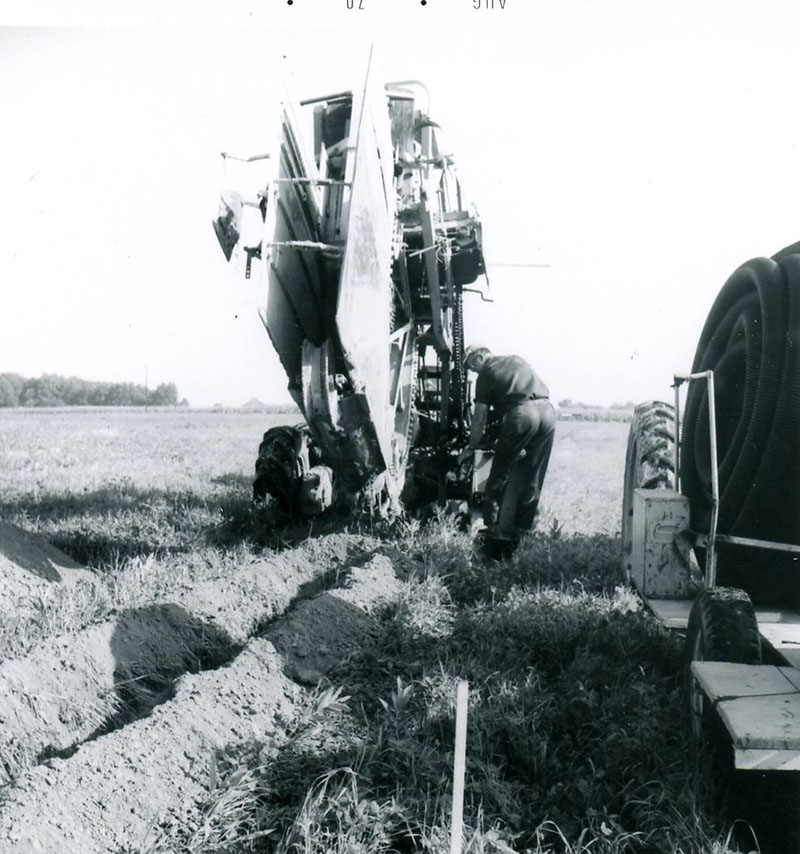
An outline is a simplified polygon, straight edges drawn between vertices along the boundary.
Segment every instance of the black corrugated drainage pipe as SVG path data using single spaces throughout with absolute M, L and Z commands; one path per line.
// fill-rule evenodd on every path
M 719 533 L 794 544 L 800 543 L 800 242 L 768 258 L 756 258 L 740 266 L 726 282 L 710 310 L 697 347 L 692 372 L 714 370 L 720 485 Z M 800 607 L 800 559 L 796 556 L 760 552 L 735 546 L 720 546 L 717 584 L 744 588 L 756 604 Z M 707 392 L 705 382 L 689 386 L 683 423 L 681 475 L 683 492 L 690 497 L 692 529 L 699 532 L 708 531 L 711 505 Z

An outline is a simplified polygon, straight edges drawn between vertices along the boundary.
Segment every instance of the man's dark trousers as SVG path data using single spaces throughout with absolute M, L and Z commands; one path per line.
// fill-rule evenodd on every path
M 533 526 L 553 444 L 556 420 L 556 411 L 548 399 L 542 398 L 523 402 L 509 409 L 504 415 L 492 465 L 485 489 L 484 520 L 487 525 L 492 526 L 497 524 L 504 495 L 512 469 L 516 465 L 525 484 L 518 497 L 514 526 L 517 530 L 530 530 Z

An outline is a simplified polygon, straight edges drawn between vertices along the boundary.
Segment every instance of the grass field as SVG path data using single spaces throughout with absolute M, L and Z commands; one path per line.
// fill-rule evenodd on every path
M 0 453 L 3 493 L 37 499 L 74 494 L 93 494 L 102 490 L 185 493 L 208 497 L 224 494 L 237 477 L 250 477 L 260 437 L 271 425 L 302 422 L 302 416 L 289 414 L 240 413 L 170 409 L 144 411 L 140 409 L 89 409 L 73 408 L 53 410 L 0 410 Z
M 224 537 L 218 527 L 248 506 L 254 462 L 260 438 L 271 425 L 301 421 L 298 415 L 174 410 L 61 410 L 0 410 L 0 514 L 6 520 L 47 535 L 79 560 L 91 563 L 160 549 L 175 550 L 197 543 L 197 538 L 214 541 L 213 531 Z M 614 533 L 618 531 L 627 423 L 564 421 L 558 424 L 557 437 L 542 501 L 540 528 L 561 525 L 565 533 Z M 92 531 L 101 520 L 105 535 Z
M 656 625 L 625 586 L 620 567 L 619 518 L 627 423 L 559 421 L 538 530 L 509 561 L 488 561 L 446 519 L 425 528 L 404 520 L 385 525 L 334 518 L 292 527 L 280 524 L 267 507 L 251 507 L 250 482 L 257 443 L 267 427 L 294 416 L 184 411 L 16 411 L 0 411 L 0 519 L 43 535 L 105 579 L 103 592 L 77 607 L 74 598 L 53 596 L 21 620 L 12 602 L 0 602 L 0 658 L 26 655 L 54 633 L 75 633 L 136 604 L 172 601 L 178 589 L 207 582 L 223 586 L 235 567 L 260 554 L 275 554 L 309 536 L 326 549 L 326 531 L 364 531 L 390 557 L 403 584 L 401 597 L 378 612 L 379 629 L 371 641 L 339 662 L 279 743 L 249 741 L 220 758 L 197 824 L 164 833 L 139 850 L 166 852 L 445 852 L 453 728 L 452 692 L 458 678 L 469 679 L 471 690 L 466 816 L 470 852 L 597 852 L 601 854 L 685 854 L 734 850 L 728 826 L 698 812 L 690 785 L 682 719 L 682 642 Z
M 213 541 L 231 515 L 248 509 L 255 454 L 264 431 L 278 423 L 295 423 L 303 419 L 290 414 L 232 413 L 174 409 L 161 411 L 123 410 L 64 410 L 44 411 L 20 410 L 0 412 L 0 514 L 8 521 L 45 534 L 79 561 L 95 565 L 130 556 L 192 549 Z

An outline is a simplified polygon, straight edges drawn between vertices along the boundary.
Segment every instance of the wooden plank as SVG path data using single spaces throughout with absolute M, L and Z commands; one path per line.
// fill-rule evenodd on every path
M 780 668 L 769 665 L 753 665 L 733 664 L 725 662 L 693 662 L 691 666 L 692 672 L 706 695 L 714 703 L 724 699 L 750 697 L 765 697 L 798 693 L 798 689 L 786 676 Z
M 764 696 L 744 696 L 720 701 L 716 707 L 731 736 L 735 748 L 752 749 L 771 749 L 800 751 L 800 693 L 796 692 L 791 694 Z
M 688 620 L 693 601 L 688 599 L 662 599 L 646 598 L 646 603 L 655 616 L 666 628 L 679 629 L 685 629 L 688 624 Z
M 758 607 L 755 611 L 759 625 L 769 623 L 776 623 L 792 625 L 800 628 L 800 613 L 794 610 L 778 609 L 769 609 Z
M 788 680 L 800 691 L 800 671 L 795 667 L 787 667 L 785 668 L 781 668 L 781 671 Z
M 769 641 L 774 644 L 773 638 L 780 639 L 783 644 L 790 642 L 797 645 L 800 652 L 800 615 L 796 611 L 758 608 L 756 612 L 759 628 Z M 665 627 L 683 629 L 687 628 L 689 615 L 693 604 L 693 599 L 665 599 L 646 597 L 645 602 L 656 617 Z
M 782 651 L 784 647 L 793 647 L 800 650 L 800 625 L 791 623 L 778 622 L 772 623 L 763 623 L 759 618 L 759 630 L 762 636 L 767 639 L 772 646 Z
M 800 648 L 794 647 L 784 647 L 780 650 L 781 654 L 794 669 L 800 669 Z
M 768 749 L 735 749 L 734 754 L 735 768 L 743 770 L 761 770 L 800 771 L 800 751 L 792 751 Z

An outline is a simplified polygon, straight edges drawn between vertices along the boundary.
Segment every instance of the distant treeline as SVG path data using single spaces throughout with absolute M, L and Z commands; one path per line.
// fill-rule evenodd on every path
M 171 383 L 159 384 L 154 390 L 132 383 L 120 383 L 89 381 L 74 377 L 64 377 L 53 374 L 44 374 L 38 378 L 28 378 L 12 373 L 0 373 L 0 408 L 15 407 L 103 406 L 168 406 L 187 405 L 186 401 L 179 401 L 177 387 Z

